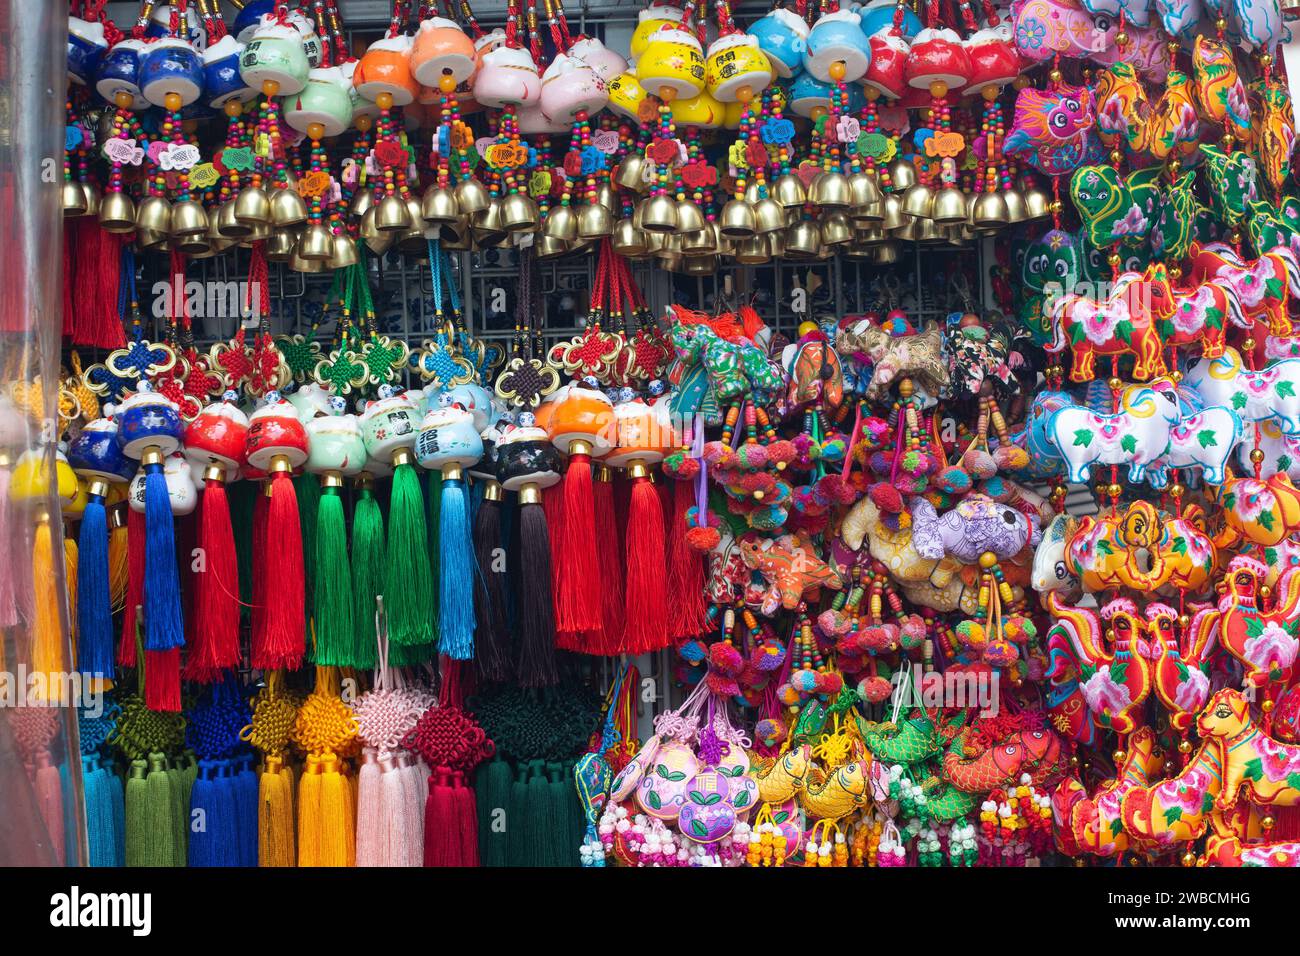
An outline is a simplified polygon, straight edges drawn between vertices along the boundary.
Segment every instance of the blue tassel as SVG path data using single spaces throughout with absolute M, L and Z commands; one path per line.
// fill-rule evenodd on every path
M 83 512 L 79 537 L 77 622 L 78 626 L 77 666 L 80 671 L 89 677 L 112 678 L 114 673 L 112 612 L 108 560 L 109 535 L 103 496 L 90 495 Z
M 125 867 L 125 790 L 123 780 L 115 773 L 108 769 L 109 793 L 112 805 L 113 841 L 114 860 L 113 867 Z
M 217 852 L 215 826 L 217 811 L 216 786 L 211 777 L 213 769 L 211 761 L 201 761 L 199 774 L 192 788 L 189 810 L 187 816 L 191 826 L 188 848 L 187 862 L 190 867 L 205 867 L 218 865 L 213 861 Z
M 455 660 L 473 660 L 475 619 L 473 601 L 474 579 L 476 565 L 470 532 L 469 511 L 464 481 L 460 479 L 443 479 L 440 515 L 440 591 L 439 610 L 440 652 Z
M 237 822 L 238 865 L 242 867 L 256 867 L 258 863 L 258 831 L 259 783 L 248 756 L 239 757 L 239 770 L 235 778 L 235 806 Z
M 234 778 L 232 775 L 229 761 L 223 761 L 224 765 L 220 775 L 215 781 L 215 793 L 218 812 L 214 837 L 218 843 L 217 848 L 215 865 L 229 867 L 238 866 L 239 849 L 237 845 L 238 820 Z
M 91 867 L 113 867 L 116 863 L 116 835 L 114 829 L 113 808 L 110 788 L 113 782 L 109 770 L 99 765 L 98 756 L 89 756 L 83 759 L 85 797 L 88 837 L 88 857 Z
M 145 649 L 151 651 L 166 651 L 183 646 L 184 640 L 178 569 L 176 563 L 173 517 L 162 464 L 151 464 L 146 469 L 145 495 L 146 538 L 144 595 L 145 599 Z

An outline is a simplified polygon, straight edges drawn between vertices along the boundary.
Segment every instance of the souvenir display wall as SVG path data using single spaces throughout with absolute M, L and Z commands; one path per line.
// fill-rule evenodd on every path
M 100 866 L 1298 866 L 1300 858 L 1300 383 L 1300 191 L 1292 167 L 1296 120 L 1283 59 L 1294 29 L 1275 0 L 869 0 L 798 0 L 770 7 L 690 0 L 573 18 L 560 0 L 419 3 L 394 0 L 387 23 L 355 21 L 344 0 L 69 2 L 64 172 L 63 371 L 54 384 L 9 349 L 0 408 L 0 529 L 29 572 L 0 566 L 3 654 L 47 680 L 8 720 L 51 839 L 65 860 Z M 79 707 L 79 768 L 61 748 L 50 703 Z M 385 314 L 394 276 L 423 318 L 395 327 Z M 230 322 L 208 322 L 213 283 L 236 288 Z M 469 289 L 488 265 L 502 277 L 502 301 Z M 38 428 L 45 390 L 54 388 L 58 422 Z M 557 263 L 583 276 L 557 300 Z

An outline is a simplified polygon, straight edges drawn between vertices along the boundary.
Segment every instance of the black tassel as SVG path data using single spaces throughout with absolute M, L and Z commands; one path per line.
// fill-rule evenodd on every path
M 492 481 L 485 490 L 474 520 L 473 538 L 478 572 L 475 577 L 476 659 L 479 674 L 485 681 L 500 682 L 510 678 L 512 671 L 508 633 L 504 613 L 505 591 L 505 566 L 500 550 L 502 546 L 500 503 L 500 486 Z
M 519 544 L 515 551 L 520 584 L 519 589 L 518 622 L 521 635 L 521 648 L 518 663 L 517 680 L 522 687 L 552 686 L 558 681 L 555 657 L 555 628 L 552 589 L 551 547 L 544 510 L 540 502 L 540 493 L 531 485 L 521 490 L 521 505 L 519 509 Z

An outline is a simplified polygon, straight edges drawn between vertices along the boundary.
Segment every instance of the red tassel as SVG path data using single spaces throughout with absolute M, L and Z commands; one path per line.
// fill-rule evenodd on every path
M 305 580 L 301 528 L 295 489 L 289 471 L 277 471 L 271 481 L 271 491 L 266 517 L 262 547 L 254 556 L 255 562 L 261 559 L 261 570 L 255 573 L 265 580 L 263 585 L 262 631 L 252 650 L 252 667 L 262 669 L 298 668 L 305 649 Z
M 554 570 L 559 589 L 556 619 L 557 632 L 582 636 L 599 630 L 603 624 L 599 589 L 600 571 L 595 528 L 591 459 L 587 454 L 573 454 L 570 458 L 564 480 L 564 514 L 559 561 Z
M 143 586 L 145 571 L 145 542 L 146 530 L 144 514 L 128 506 L 127 532 L 128 550 L 128 577 L 122 629 L 116 661 L 121 667 L 136 667 L 136 623 L 137 609 L 143 601 Z
M 262 558 L 266 548 L 266 524 L 269 511 L 269 497 L 263 493 L 258 493 L 255 498 L 253 519 L 252 550 L 255 570 L 260 571 Z M 250 626 L 253 645 L 264 640 L 265 628 L 266 583 L 263 574 L 253 573 L 252 605 L 250 615 Z
M 626 539 L 627 575 L 623 652 L 638 654 L 661 649 L 668 645 L 667 610 L 667 582 L 664 535 L 664 520 L 659 496 L 645 471 L 633 478 Z
M 473 867 L 480 866 L 478 845 L 477 812 L 474 790 L 465 784 L 462 773 L 458 772 L 454 774 L 453 800 L 460 839 L 460 852 L 459 865 Z
M 669 564 L 668 571 L 668 593 L 672 595 L 669 626 L 669 635 L 675 642 L 703 634 L 707 627 L 707 607 L 704 597 L 705 579 L 702 555 L 691 547 L 686 537 L 688 511 L 695 503 L 695 493 L 691 481 L 679 480 L 673 482 L 674 490 L 672 515 L 668 537 Z
M 461 854 L 461 840 L 452 788 L 449 784 L 450 772 L 445 766 L 436 770 L 436 782 L 432 779 L 428 798 L 426 804 L 424 862 L 425 867 L 458 866 Z
M 551 564 L 551 579 L 554 619 L 559 620 L 561 597 L 561 579 L 559 569 L 564 547 L 563 540 L 565 524 L 565 490 L 562 484 L 542 490 L 542 506 L 549 536 Z M 582 636 L 572 631 L 561 631 L 557 630 L 554 641 L 554 647 L 570 651 L 579 651 L 583 648 Z
M 186 665 L 186 678 L 204 683 L 214 681 L 224 670 L 238 666 L 240 661 L 237 562 L 225 484 L 223 478 L 207 478 L 199 521 L 198 547 L 206 562 L 203 570 L 194 574 L 193 636 Z
M 72 231 L 65 229 L 65 251 L 64 336 L 70 337 L 73 345 L 82 345 L 111 350 L 125 346 L 125 331 L 117 312 L 120 277 L 122 238 L 106 231 L 92 217 L 72 220 Z M 72 296 L 73 290 L 77 292 L 75 303 Z
M 603 617 L 603 628 L 590 643 L 590 652 L 605 655 L 616 655 L 621 644 L 624 621 L 624 586 L 622 561 L 604 560 L 600 562 Z M 618 554 L 620 541 L 614 498 L 614 483 L 608 472 L 598 479 L 594 486 L 595 518 L 597 539 L 603 555 Z
M 75 219 L 66 222 L 63 232 L 62 257 L 63 275 L 63 306 L 62 337 L 76 342 L 75 329 L 75 314 L 72 298 L 72 291 L 76 286 L 76 278 L 71 250 L 75 237 L 81 234 L 80 220 Z
M 148 709 L 154 711 L 179 712 L 181 708 L 180 677 L 180 648 L 174 648 L 164 651 L 145 651 L 145 702 Z

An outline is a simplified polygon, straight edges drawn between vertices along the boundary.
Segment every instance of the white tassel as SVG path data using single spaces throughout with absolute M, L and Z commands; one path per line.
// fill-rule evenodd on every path
M 406 803 L 402 772 L 396 757 L 384 757 L 381 761 L 382 772 L 380 779 L 380 834 L 382 866 L 407 866 L 406 841 L 404 831 L 407 825 L 405 814 Z
M 428 794 L 428 771 L 423 762 L 414 755 L 409 755 L 407 765 L 404 770 L 406 785 L 406 815 L 409 822 L 407 853 L 409 861 L 407 865 L 414 867 L 422 867 L 424 862 L 424 835 L 425 811 Z
M 361 867 L 373 867 L 382 865 L 380 841 L 381 812 L 380 801 L 380 783 L 381 771 L 374 748 L 364 748 L 363 760 L 358 776 L 358 786 L 356 828 L 356 866 Z

